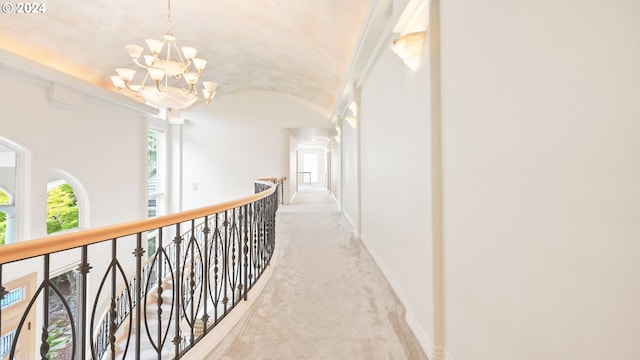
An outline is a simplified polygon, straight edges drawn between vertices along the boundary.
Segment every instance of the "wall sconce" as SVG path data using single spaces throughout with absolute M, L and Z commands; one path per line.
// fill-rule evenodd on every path
M 394 28 L 392 33 L 402 34 L 393 41 L 391 48 L 403 61 L 405 65 L 414 71 L 420 66 L 428 26 L 429 12 L 429 0 L 409 0 Z
M 346 116 L 344 119 L 348 122 L 351 127 L 355 129 L 357 125 L 358 107 L 357 103 L 352 101 L 349 107 L 350 112 L 350 116 Z
M 419 67 L 426 35 L 426 31 L 419 31 L 402 35 L 395 39 L 392 44 L 392 50 L 402 59 L 406 66 L 415 71 Z

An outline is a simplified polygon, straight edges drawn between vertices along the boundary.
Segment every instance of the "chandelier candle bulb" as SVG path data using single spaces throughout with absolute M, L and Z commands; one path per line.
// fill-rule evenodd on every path
M 144 55 L 145 63 L 148 66 L 146 67 L 150 67 L 154 64 L 153 63 L 155 60 L 154 56 L 150 55 Z
M 140 58 L 141 55 L 144 50 L 144 48 L 138 45 L 132 44 L 130 44 L 125 46 L 129 54 L 133 59 L 137 59 Z
M 197 49 L 196 49 L 192 47 L 182 47 L 181 49 L 186 59 L 191 60 L 193 60 L 195 57 L 197 53 Z
M 150 51 L 155 55 L 159 54 L 162 50 L 164 44 L 162 41 L 153 39 L 147 39 L 146 42 L 148 46 Z
M 215 93 L 217 87 L 217 83 L 210 81 L 204 81 L 203 84 L 204 87 L 206 91 L 207 91 L 210 93 Z
M 194 65 L 199 72 L 203 71 L 206 66 L 207 62 L 207 61 L 201 58 L 194 58 L 193 61 Z
M 136 72 L 135 70 L 126 68 L 117 68 L 116 70 L 119 76 L 124 82 L 128 82 L 132 81 L 134 76 Z
M 183 75 L 186 81 L 189 85 L 195 85 L 197 81 L 198 77 L 199 76 L 195 73 L 191 72 L 187 72 Z
M 124 81 L 118 76 L 114 76 L 116 75 L 110 77 L 112 81 L 114 86 L 119 89 L 124 89 L 126 86 Z
M 165 75 L 165 70 L 156 68 L 150 68 L 149 67 L 148 72 L 150 76 L 153 80 L 158 81 L 162 80 Z

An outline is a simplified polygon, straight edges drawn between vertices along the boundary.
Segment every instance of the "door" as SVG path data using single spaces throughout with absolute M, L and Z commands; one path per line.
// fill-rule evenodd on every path
M 36 272 L 10 282 L 5 285 L 7 293 L 1 302 L 2 310 L 2 332 L 0 340 L 0 352 L 2 360 L 8 359 L 9 357 L 13 340 L 17 335 L 16 331 L 20 321 L 26 310 L 28 304 L 34 293 L 36 284 Z M 18 343 L 16 347 L 15 360 L 35 359 L 35 305 L 27 316 L 18 339 Z

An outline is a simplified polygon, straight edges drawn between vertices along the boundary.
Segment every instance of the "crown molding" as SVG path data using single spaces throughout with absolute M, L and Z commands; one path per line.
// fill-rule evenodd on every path
M 331 117 L 332 123 L 334 123 L 347 112 L 347 108 L 353 100 L 356 89 L 360 88 L 384 51 L 390 49 L 390 44 L 397 35 L 395 31 L 399 22 L 406 23 L 405 27 L 420 21 L 415 15 L 409 16 L 402 13 L 412 14 L 414 9 L 422 9 L 427 4 L 427 0 L 375 0 L 371 2 L 367 13 L 352 56 L 348 71 L 337 98 Z
M 49 93 L 49 98 L 52 103 L 74 109 L 79 108 L 83 100 L 100 103 L 142 115 L 156 115 L 159 110 L 150 106 L 127 98 L 117 93 L 103 88 L 80 79 L 58 71 L 28 59 L 0 49 L 0 72 L 8 75 L 46 88 Z

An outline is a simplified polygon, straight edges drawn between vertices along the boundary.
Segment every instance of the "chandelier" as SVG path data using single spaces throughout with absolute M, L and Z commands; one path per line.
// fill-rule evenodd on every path
M 162 40 L 148 39 L 146 41 L 150 54 L 143 54 L 144 48 L 138 45 L 125 45 L 127 50 L 134 63 L 145 71 L 145 76 L 140 83 L 133 83 L 136 70 L 128 68 L 116 68 L 118 76 L 110 76 L 114 86 L 123 94 L 159 108 L 178 110 L 189 107 L 198 101 L 205 105 L 210 103 L 216 92 L 217 83 L 210 81 L 202 81 L 202 87 L 200 96 L 197 87 L 199 78 L 206 65 L 207 61 L 201 58 L 196 58 L 197 49 L 190 47 L 178 48 L 172 29 L 171 8 L 171 0 L 168 0 L 168 30 Z

